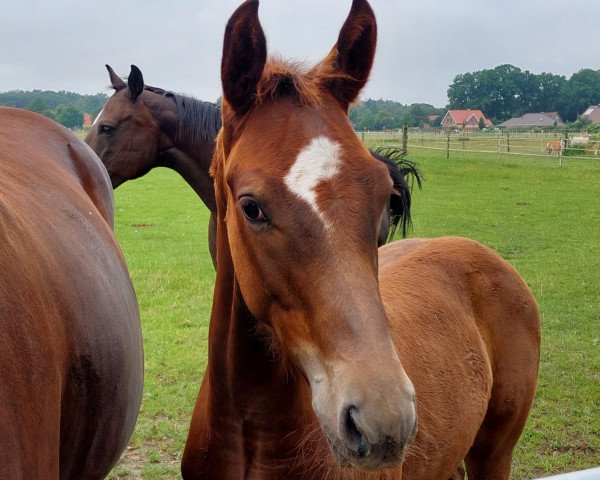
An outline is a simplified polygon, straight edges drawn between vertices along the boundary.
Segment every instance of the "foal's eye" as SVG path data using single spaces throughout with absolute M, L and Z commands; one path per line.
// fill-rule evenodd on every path
M 109 125 L 103 124 L 99 126 L 99 133 L 101 134 L 108 135 L 112 134 L 115 130 L 115 128 Z
M 244 215 L 249 221 L 257 223 L 266 223 L 268 220 L 266 216 L 262 210 L 259 205 L 254 199 L 247 197 L 243 197 L 240 201 L 241 208 Z

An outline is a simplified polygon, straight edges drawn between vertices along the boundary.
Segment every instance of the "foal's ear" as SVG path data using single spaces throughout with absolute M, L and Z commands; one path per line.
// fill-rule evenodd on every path
M 112 88 L 118 91 L 128 86 L 125 83 L 114 71 L 107 63 L 105 66 L 108 71 L 111 84 Z
M 367 82 L 374 58 L 377 36 L 377 29 L 375 16 L 367 0 L 353 0 L 350 12 L 339 34 L 338 41 L 329 54 L 312 72 L 321 78 L 323 86 L 335 96 L 343 107 L 347 109 L 349 105 L 357 98 L 359 93 Z
M 265 36 L 258 17 L 259 0 L 246 0 L 242 5 L 238 7 L 229 20 L 225 31 L 221 71 L 221 76 L 224 98 L 238 116 L 248 112 L 255 103 L 258 83 L 261 77 L 266 61 L 267 53 Z
M 129 96 L 132 101 L 135 102 L 144 89 L 144 82 L 142 73 L 137 66 L 131 64 L 131 69 L 127 85 L 129 89 Z

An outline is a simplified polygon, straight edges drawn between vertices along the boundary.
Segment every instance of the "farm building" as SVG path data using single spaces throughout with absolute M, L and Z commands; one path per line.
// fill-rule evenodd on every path
M 449 110 L 442 120 L 441 125 L 444 128 L 451 128 L 475 130 L 479 128 L 479 122 L 482 117 L 487 128 L 493 126 L 492 122 L 488 119 L 485 116 L 480 110 L 472 110 L 468 109 L 466 110 Z
M 83 127 L 91 127 L 93 123 L 92 119 L 92 115 L 89 113 L 84 113 L 83 116 Z
M 522 117 L 512 118 L 499 124 L 498 127 L 503 128 L 545 128 L 564 125 L 564 122 L 558 112 L 541 112 L 537 113 L 527 113 L 521 116 Z
M 582 114 L 582 117 L 587 118 L 589 118 L 593 124 L 600 124 L 600 105 L 591 105 L 593 106 L 589 106 L 587 110 Z

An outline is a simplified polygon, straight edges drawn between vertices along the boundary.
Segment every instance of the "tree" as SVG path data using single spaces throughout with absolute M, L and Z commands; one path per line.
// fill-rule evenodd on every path
M 572 75 L 570 79 L 562 85 L 559 103 L 559 111 L 565 120 L 575 121 L 580 114 L 583 113 L 588 106 L 600 103 L 600 70 L 582 69 Z
M 34 112 L 41 113 L 48 110 L 48 108 L 47 104 L 44 100 L 44 99 L 38 96 L 36 96 L 31 99 L 27 105 L 26 109 L 27 109 Z
M 59 106 L 56 110 L 56 120 L 64 126 L 68 128 L 80 128 L 83 123 L 83 113 L 76 107 L 70 104 L 64 104 Z
M 483 116 L 479 118 L 478 126 L 479 130 L 483 130 L 485 127 L 485 121 Z
M 36 90 L 30 91 L 24 91 L 17 90 L 1 93 L 0 91 L 0 105 L 29 109 L 47 115 L 50 111 L 56 117 L 59 106 L 69 104 L 75 106 L 79 111 L 90 113 L 94 116 L 101 110 L 108 97 L 103 93 L 99 93 L 95 95 L 82 95 L 71 92 L 61 91 L 60 92 Z
M 574 126 L 576 130 L 582 131 L 586 130 L 588 126 L 592 123 L 592 121 L 589 117 L 580 115 L 574 123 L 573 126 Z
M 561 75 L 556 75 L 549 73 L 542 73 L 536 76 L 537 80 L 536 84 L 537 92 L 536 102 L 532 108 L 532 111 L 547 112 L 559 111 L 559 103 L 561 92 L 567 82 L 566 78 Z
M 391 113 L 385 110 L 381 110 L 375 115 L 374 128 L 376 130 L 382 130 L 395 128 L 395 120 Z
M 600 82 L 597 78 L 598 72 L 587 69 L 574 74 L 568 82 L 564 76 L 548 73 L 534 74 L 528 71 L 523 71 L 516 67 L 506 64 L 490 69 L 457 75 L 448 89 L 449 108 L 458 109 L 470 108 L 483 110 L 487 116 L 496 120 L 503 120 L 530 112 L 544 112 L 559 111 L 564 118 L 572 120 L 589 105 L 600 101 Z
M 508 64 L 498 66 L 493 69 L 487 69 L 471 73 L 458 75 L 448 89 L 449 109 L 480 109 L 489 117 L 499 120 L 509 119 L 519 107 L 528 101 L 528 90 L 527 85 L 532 82 L 528 79 L 529 72 L 522 72 L 519 68 Z

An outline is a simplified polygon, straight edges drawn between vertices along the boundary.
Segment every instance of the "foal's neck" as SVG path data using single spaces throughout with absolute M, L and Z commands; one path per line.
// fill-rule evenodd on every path
M 287 365 L 272 350 L 265 335 L 260 335 L 256 320 L 248 310 L 241 295 L 229 256 L 225 253 L 228 249 L 221 236 L 219 244 L 218 270 L 209 335 L 209 360 L 198 402 L 203 412 L 196 422 L 204 424 L 197 438 L 211 465 L 199 464 L 196 469 L 219 478 L 263 478 L 267 479 L 304 478 L 298 466 L 298 459 L 303 457 L 303 445 L 312 452 L 318 449 L 307 448 L 311 441 L 324 442 L 312 409 L 309 386 L 295 367 Z M 306 435 L 309 430 L 315 433 L 307 440 Z M 220 432 L 207 437 L 203 436 L 209 432 Z M 307 454 L 311 462 L 317 460 Z
M 224 315 L 218 327 L 212 325 L 208 372 L 214 391 L 215 398 L 219 398 L 219 408 L 227 408 L 229 416 L 243 422 L 249 434 L 255 436 L 255 440 L 263 441 L 265 436 L 276 434 L 274 446 L 281 448 L 280 443 L 284 437 L 299 429 L 314 418 L 310 404 L 310 390 L 307 383 L 296 368 L 289 364 L 270 348 L 268 335 L 261 333 L 256 320 L 247 309 L 235 283 L 233 290 L 231 310 Z

